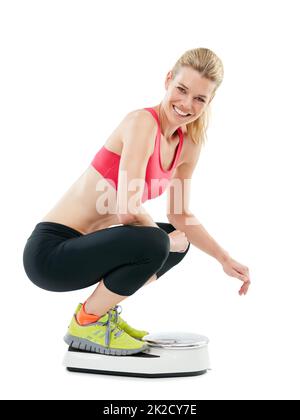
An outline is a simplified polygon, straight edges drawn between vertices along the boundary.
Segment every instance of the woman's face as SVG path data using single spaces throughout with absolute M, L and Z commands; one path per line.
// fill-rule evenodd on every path
M 211 96 L 215 87 L 215 84 L 209 80 L 203 77 L 195 70 L 189 67 L 182 67 L 180 71 L 173 81 L 172 78 L 172 71 L 168 72 L 165 83 L 166 93 L 164 100 L 163 99 L 165 112 L 170 116 L 172 120 L 177 122 L 181 121 L 181 124 L 187 124 L 197 119 L 207 106 L 212 98 Z M 178 115 L 177 111 L 187 114 L 183 116 Z

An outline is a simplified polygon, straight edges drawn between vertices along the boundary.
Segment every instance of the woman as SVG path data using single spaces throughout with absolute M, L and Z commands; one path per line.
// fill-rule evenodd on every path
M 141 287 L 160 277 L 182 260 L 188 251 L 191 243 L 218 260 L 227 274 L 243 281 L 239 294 L 246 294 L 250 283 L 248 268 L 232 259 L 205 230 L 188 208 L 189 194 L 189 182 L 198 160 L 205 133 L 208 107 L 223 79 L 223 67 L 221 61 L 211 50 L 200 48 L 185 52 L 168 74 L 165 81 L 166 93 L 160 104 L 153 107 L 135 110 L 126 115 L 96 155 L 87 169 L 70 188 L 51 211 L 37 224 L 26 243 L 23 256 L 24 269 L 30 280 L 39 287 L 52 291 L 69 291 L 81 289 L 98 283 L 96 289 L 83 304 L 79 304 L 70 323 L 65 339 L 67 344 L 90 351 L 114 355 L 128 355 L 143 351 L 148 347 L 142 340 L 147 331 L 138 330 L 128 325 L 119 315 L 120 302 L 137 291 Z M 155 223 L 141 204 L 162 194 L 166 189 L 168 194 L 168 205 L 167 216 L 170 223 Z

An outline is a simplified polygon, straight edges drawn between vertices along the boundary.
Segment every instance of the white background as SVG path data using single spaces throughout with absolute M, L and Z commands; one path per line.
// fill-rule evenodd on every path
M 23 399 L 299 399 L 299 296 L 300 292 L 299 259 L 299 78 L 300 70 L 297 1 L 161 1 L 10 1 L 1 1 L 0 12 L 1 202 L 1 365 L 2 398 Z M 210 48 L 222 59 L 225 71 L 224 81 L 212 103 L 212 116 L 208 132 L 208 141 L 193 177 L 191 209 L 211 235 L 237 260 L 249 267 L 252 284 L 247 296 L 238 296 L 240 281 L 226 275 L 216 260 L 193 246 L 182 263 L 156 282 L 141 289 L 122 303 L 124 319 L 137 328 L 154 330 L 182 330 L 208 335 L 212 370 L 200 377 L 160 379 L 131 378 L 69 373 L 61 364 L 67 347 L 62 339 L 77 303 L 84 300 L 95 287 L 67 293 L 48 292 L 34 286 L 26 276 L 22 264 L 22 255 L 26 240 L 35 226 L 86 168 L 123 116 L 131 110 L 158 104 L 165 94 L 164 83 L 166 73 L 186 50 L 199 47 Z M 155 221 L 166 221 L 164 195 L 144 205 Z

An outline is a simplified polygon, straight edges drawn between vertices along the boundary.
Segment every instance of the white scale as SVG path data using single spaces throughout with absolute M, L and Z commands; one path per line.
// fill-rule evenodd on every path
M 115 375 L 153 378 L 166 377 L 193 376 L 200 375 L 206 373 L 210 366 L 208 351 L 207 346 L 209 341 L 207 337 L 195 333 L 179 332 L 158 332 L 160 333 L 148 334 L 142 338 L 148 345 L 148 349 L 136 354 L 125 356 L 106 355 L 89 352 L 79 349 L 75 349 L 70 346 L 64 357 L 63 364 L 69 371 Z

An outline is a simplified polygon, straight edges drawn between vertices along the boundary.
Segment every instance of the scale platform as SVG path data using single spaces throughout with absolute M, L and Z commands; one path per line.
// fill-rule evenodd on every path
M 106 355 L 90 352 L 80 349 L 74 349 L 70 345 L 64 357 L 63 364 L 69 371 L 78 372 L 137 377 L 157 378 L 164 377 L 171 377 L 194 376 L 206 373 L 210 366 L 208 351 L 207 345 L 209 341 L 207 337 L 198 334 L 185 332 L 159 332 L 144 336 L 142 341 L 148 343 L 148 348 L 142 352 L 131 355 L 124 356 Z

